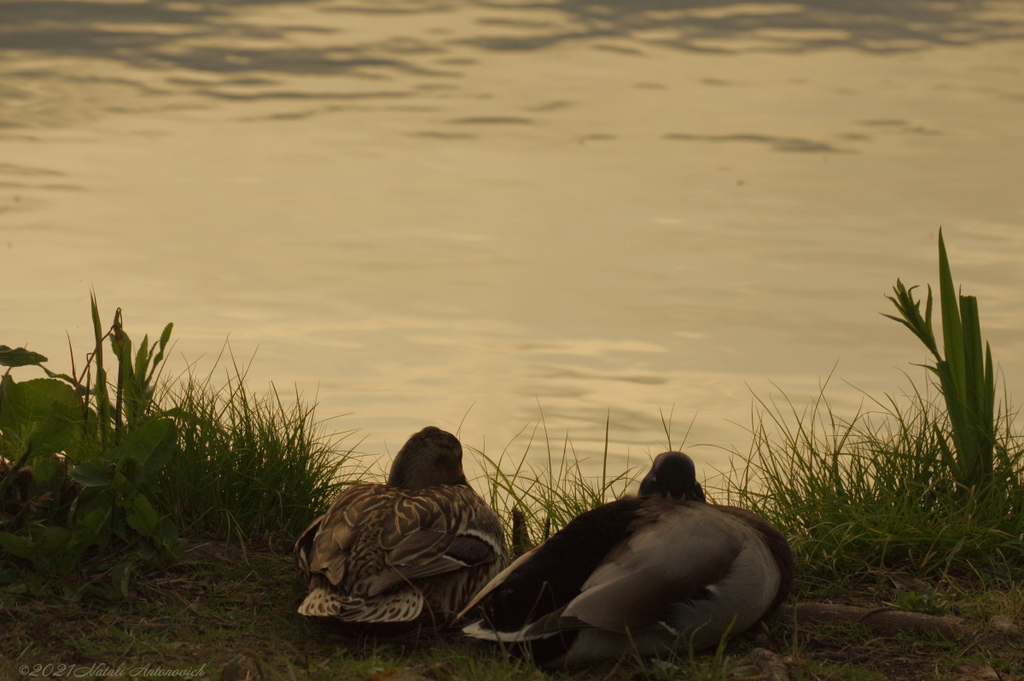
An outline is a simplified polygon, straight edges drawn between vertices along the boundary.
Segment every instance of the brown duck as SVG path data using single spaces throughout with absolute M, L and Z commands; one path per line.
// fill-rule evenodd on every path
M 301 615 L 336 618 L 345 622 L 371 624 L 415 622 L 439 626 L 448 625 L 471 597 L 508 564 L 508 553 L 501 525 L 493 510 L 469 486 L 462 468 L 462 446 L 454 436 L 435 427 L 428 427 L 413 435 L 394 459 L 387 484 L 360 484 L 347 488 L 337 496 L 326 513 L 311 524 L 294 545 L 298 567 L 308 580 L 310 592 L 297 610 Z
M 691 459 L 678 451 L 660 454 L 640 486 L 640 496 L 612 502 L 580 515 L 548 540 L 521 557 L 489 583 L 466 608 L 479 620 L 463 629 L 468 636 L 500 642 L 545 667 L 568 667 L 617 658 L 628 653 L 648 655 L 716 646 L 723 637 L 744 631 L 773 611 L 787 598 L 793 582 L 794 562 L 787 540 L 776 528 L 750 510 L 707 504 Z

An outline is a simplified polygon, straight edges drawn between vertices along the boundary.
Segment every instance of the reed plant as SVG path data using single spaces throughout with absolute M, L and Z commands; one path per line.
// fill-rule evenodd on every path
M 929 349 L 936 361 L 935 366 L 926 366 L 939 379 L 939 388 L 944 398 L 950 427 L 950 438 L 937 430 L 936 434 L 944 464 L 960 487 L 972 494 L 986 494 L 992 491 L 994 465 L 993 458 L 996 422 L 995 405 L 995 385 L 991 349 L 986 342 L 983 353 L 977 299 L 973 296 L 958 295 L 954 286 L 945 246 L 940 228 L 938 240 L 939 250 L 939 275 L 943 344 L 943 355 L 939 352 L 932 326 L 932 291 L 929 285 L 925 316 L 920 315 L 920 302 L 913 298 L 914 286 L 908 289 L 898 279 L 892 296 L 887 296 L 901 316 L 885 315 L 907 327 Z
M 273 384 L 264 395 L 257 395 L 246 383 L 245 370 L 232 361 L 222 386 L 213 386 L 214 371 L 202 378 L 190 369 L 164 392 L 161 401 L 178 423 L 178 450 L 164 468 L 154 491 L 155 502 L 181 525 L 184 535 L 283 544 L 292 541 L 317 514 L 323 513 L 340 488 L 359 473 L 352 449 L 343 444 L 351 432 L 329 432 L 326 422 L 315 419 L 315 403 L 304 402 L 298 393 L 292 401 L 284 401 Z

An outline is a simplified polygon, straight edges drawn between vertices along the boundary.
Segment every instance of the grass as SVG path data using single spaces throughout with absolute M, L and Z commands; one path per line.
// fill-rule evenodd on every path
M 1024 579 L 1024 443 L 1013 427 L 1013 413 L 1002 412 L 997 421 L 992 492 L 980 495 L 960 484 L 942 464 L 942 439 L 951 428 L 943 410 L 932 400 L 916 391 L 901 400 L 889 398 L 847 420 L 832 412 L 823 391 L 816 402 L 801 412 L 788 402 L 759 401 L 750 454 L 734 458 L 735 465 L 721 484 L 723 496 L 768 518 L 790 536 L 803 580 L 833 581 L 899 570 L 934 579 L 947 575 L 977 579 L 1012 581 Z
M 954 642 L 911 633 L 882 637 L 854 625 L 805 625 L 780 617 L 734 640 L 715 653 L 637 660 L 564 674 L 545 674 L 488 646 L 450 634 L 429 633 L 392 640 L 351 639 L 294 613 L 304 593 L 288 548 L 296 535 L 328 503 L 339 486 L 364 475 L 344 433 L 332 434 L 314 416 L 315 405 L 283 401 L 275 389 L 259 397 L 245 385 L 245 372 L 233 364 L 222 387 L 188 372 L 158 399 L 179 424 L 179 448 L 149 493 L 160 511 L 171 514 L 190 539 L 186 560 L 167 565 L 36 576 L 31 583 L 0 590 L 0 679 L 60 664 L 94 675 L 123 666 L 143 678 L 157 670 L 197 671 L 214 678 L 310 679 L 527 681 L 551 676 L 613 681 L 746 678 L 758 674 L 749 657 L 756 647 L 781 655 L 794 679 L 979 678 L 993 670 L 1007 680 L 1024 665 L 1018 632 L 1024 617 L 1021 532 L 1022 448 L 1010 414 L 999 417 L 994 476 L 1004 493 L 973 497 L 940 464 L 939 438 L 947 427 L 940 406 L 915 392 L 901 400 L 888 399 L 846 421 L 831 411 L 823 395 L 804 411 L 787 402 L 759 401 L 752 448 L 719 482 L 708 485 L 711 497 L 757 510 L 789 534 L 799 563 L 796 599 L 960 615 L 979 633 L 971 638 Z M 562 526 L 578 513 L 620 495 L 647 467 L 609 472 L 607 443 L 602 476 L 591 478 L 581 472 L 582 457 L 568 438 L 553 444 L 541 419 L 519 451 L 475 452 L 486 472 L 475 484 L 509 525 L 512 508 L 523 510 L 535 540 Z
M 756 678 L 748 658 L 756 647 L 769 649 L 786 659 L 792 678 L 833 680 L 987 678 L 980 672 L 989 666 L 1008 680 L 1024 665 L 1018 637 L 998 632 L 989 625 L 994 614 L 1021 621 L 1024 590 L 1020 587 L 981 590 L 949 579 L 937 584 L 957 613 L 979 629 L 979 635 L 959 642 L 909 634 L 881 637 L 853 624 L 804 626 L 781 618 L 727 644 L 718 654 L 672 656 L 662 660 L 631 660 L 567 674 L 543 674 L 527 664 L 509 661 L 492 647 L 451 634 L 430 633 L 391 640 L 350 639 L 293 612 L 303 593 L 289 554 L 254 548 L 244 552 L 237 543 L 193 543 L 184 561 L 133 581 L 125 599 L 40 597 L 36 599 L 0 593 L 0 678 L 18 678 L 21 666 L 76 665 L 80 671 L 100 664 L 112 669 L 195 670 L 204 666 L 208 678 L 234 679 L 231 670 L 254 671 L 252 678 L 284 681 L 307 680 L 414 681 L 536 681 L 544 678 L 618 681 Z M 833 598 L 849 604 L 880 606 L 893 595 L 891 589 L 836 594 L 804 593 L 804 598 Z
M 297 394 L 293 402 L 286 404 L 272 385 L 266 395 L 258 396 L 245 385 L 245 372 L 233 361 L 222 387 L 212 387 L 213 373 L 201 379 L 189 372 L 168 389 L 160 401 L 177 420 L 179 451 L 162 470 L 153 495 L 154 503 L 178 522 L 187 536 L 207 536 L 239 539 L 247 543 L 291 542 L 315 516 L 325 511 L 341 486 L 361 472 L 351 450 L 343 444 L 352 432 L 330 432 L 314 418 L 315 404 L 305 404 Z
M 581 470 L 581 459 L 567 435 L 559 448 L 552 445 L 542 413 L 540 421 L 534 425 L 521 455 L 510 454 L 508 446 L 495 458 L 482 451 L 472 450 L 485 469 L 482 483 L 486 488 L 482 495 L 505 522 L 507 534 L 511 532 L 513 508 L 523 513 L 528 535 L 538 542 L 564 526 L 575 517 L 612 499 L 622 496 L 630 485 L 639 480 L 646 471 L 637 465 L 612 476 L 608 474 L 608 438 L 601 453 L 602 473 L 600 477 L 586 477 Z M 543 444 L 537 445 L 538 429 L 542 430 Z M 545 466 L 538 466 L 529 459 L 546 461 Z M 537 457 L 537 448 L 542 448 L 541 457 Z

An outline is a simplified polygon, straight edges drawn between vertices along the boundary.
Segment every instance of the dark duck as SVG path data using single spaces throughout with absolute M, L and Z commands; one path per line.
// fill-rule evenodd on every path
M 498 642 L 548 668 L 570 667 L 615 659 L 631 651 L 647 656 L 674 651 L 700 650 L 715 646 L 726 636 L 742 633 L 776 609 L 787 598 L 793 583 L 794 563 L 788 542 L 778 529 L 756 514 L 740 508 L 708 504 L 691 459 L 681 452 L 666 452 L 658 456 L 640 486 L 639 495 L 609 503 L 578 516 L 548 540 L 528 552 L 489 582 L 463 611 L 477 620 L 462 630 L 469 636 Z

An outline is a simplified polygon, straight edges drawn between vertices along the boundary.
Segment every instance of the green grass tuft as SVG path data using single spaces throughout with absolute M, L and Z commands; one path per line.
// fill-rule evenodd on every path
M 753 430 L 754 441 L 749 455 L 737 454 L 731 470 L 725 473 L 721 493 L 732 502 L 762 514 L 789 535 L 803 580 L 848 578 L 880 571 L 903 570 L 919 576 L 937 577 L 947 574 L 978 578 L 1019 579 L 1024 576 L 1024 443 L 1013 427 L 1013 414 L 1002 413 L 997 420 L 993 480 L 1000 494 L 967 494 L 942 461 L 942 438 L 948 438 L 951 427 L 945 410 L 916 391 L 902 400 L 889 398 L 872 412 L 862 411 L 848 421 L 833 413 L 822 391 L 817 401 L 801 413 L 791 403 L 757 400 Z
M 212 374 L 201 380 L 190 371 L 168 390 L 161 401 L 178 422 L 178 450 L 162 471 L 153 495 L 154 501 L 180 525 L 184 535 L 242 539 L 249 542 L 293 541 L 316 515 L 323 513 L 340 488 L 359 472 L 351 449 L 341 445 L 352 432 L 330 433 L 314 416 L 315 404 L 305 404 L 297 393 L 293 402 L 285 403 L 273 385 L 265 395 L 258 396 L 245 385 L 245 373 L 235 364 L 224 385 L 215 389 L 211 384 Z
M 641 467 L 627 467 L 624 471 L 611 475 L 607 473 L 608 451 L 607 436 L 602 454 L 602 473 L 600 477 L 584 475 L 581 466 L 585 459 L 581 459 L 567 434 L 559 450 L 552 446 L 542 414 L 540 422 L 535 424 L 521 455 L 510 454 L 507 446 L 496 459 L 479 450 L 473 450 L 484 467 L 485 498 L 498 515 L 506 521 L 506 530 L 510 529 L 513 508 L 518 508 L 524 515 L 529 534 L 533 541 L 539 541 L 562 528 L 577 516 L 623 495 L 628 487 L 638 481 L 647 471 Z M 527 460 L 536 454 L 537 428 L 542 428 L 544 437 L 543 447 L 545 466 L 538 466 Z

